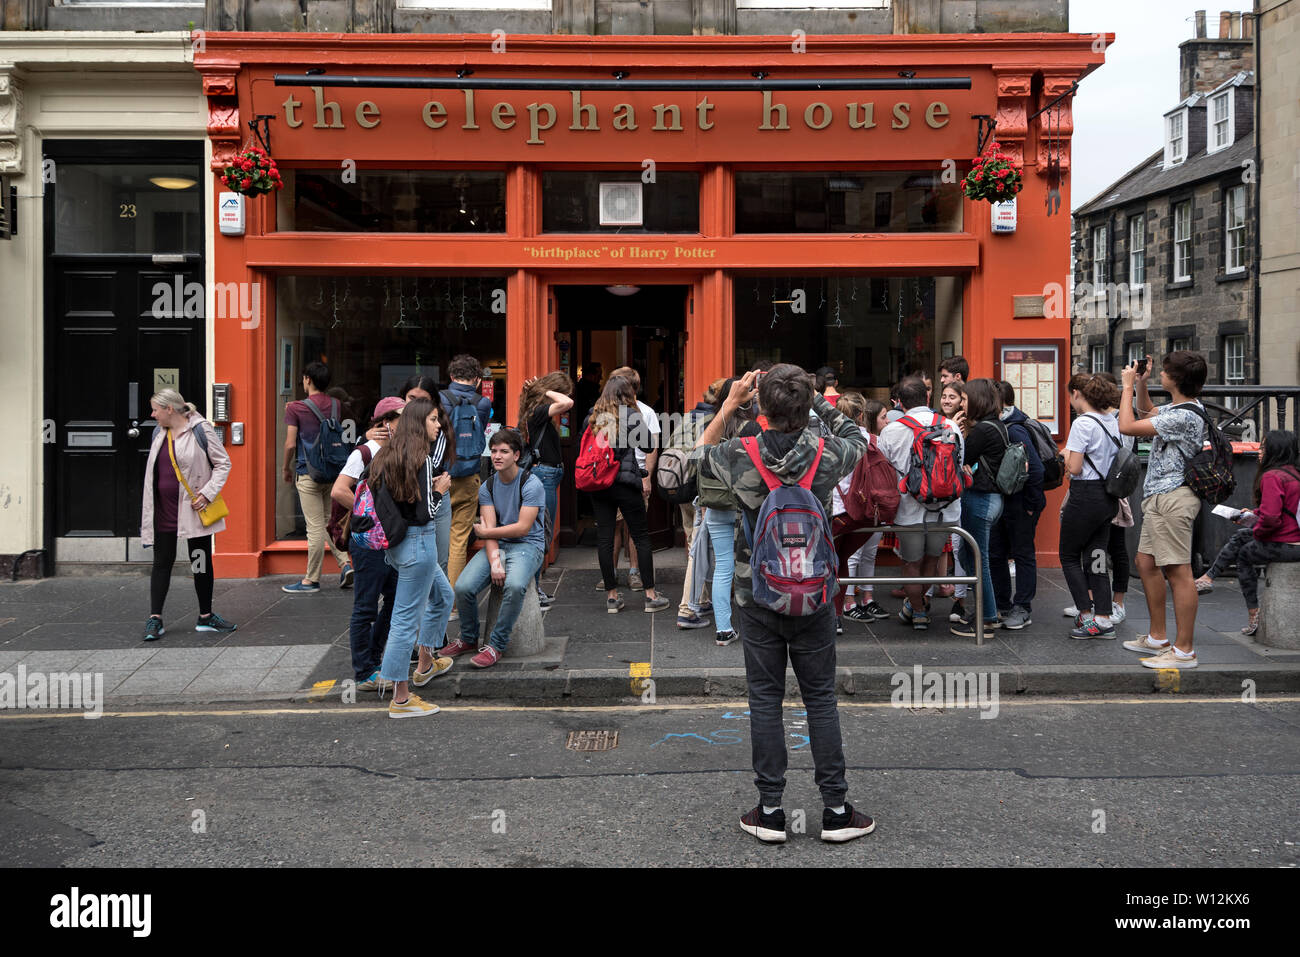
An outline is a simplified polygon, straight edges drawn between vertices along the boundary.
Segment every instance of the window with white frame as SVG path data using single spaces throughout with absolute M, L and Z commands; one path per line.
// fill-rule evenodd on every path
M 1103 345 L 1095 345 L 1090 348 L 1090 372 L 1094 374 L 1107 371 L 1107 362 L 1106 347 Z
M 1186 158 L 1186 138 L 1185 134 L 1187 111 L 1183 110 L 1166 118 L 1166 136 L 1164 164 L 1166 168 L 1182 163 Z
M 1169 340 L 1169 352 L 1182 351 L 1191 351 L 1191 341 L 1190 337 L 1176 337 Z
M 1242 385 L 1246 384 L 1245 367 L 1245 342 L 1246 338 L 1244 334 L 1225 336 L 1223 340 L 1223 359 L 1224 385 Z M 1241 397 L 1228 397 L 1225 406 L 1231 409 L 1239 408 L 1242 403 Z
M 1107 227 L 1103 225 L 1092 228 L 1092 258 L 1093 262 L 1092 275 L 1092 282 L 1094 290 L 1094 295 L 1105 295 L 1104 287 L 1108 280 L 1107 271 Z
M 1129 280 L 1130 286 L 1145 283 L 1145 245 L 1144 214 L 1138 214 L 1129 219 Z
M 1131 342 L 1127 345 L 1126 356 L 1126 364 L 1140 361 L 1145 358 L 1147 354 L 1145 342 L 1138 341 L 1136 342 Z
M 1225 272 L 1230 273 L 1238 273 L 1245 270 L 1246 262 L 1246 187 L 1242 185 L 1225 190 L 1225 235 L 1226 239 L 1225 260 Z
M 1189 200 L 1174 205 L 1174 282 L 1191 280 L 1192 258 L 1192 246 L 1191 223 L 1192 216 L 1191 201 Z
M 1235 89 L 1231 88 L 1209 99 L 1208 109 L 1210 123 L 1207 138 L 1207 152 L 1211 153 L 1224 149 L 1233 144 L 1234 138 L 1233 117 L 1234 109 L 1233 94 Z

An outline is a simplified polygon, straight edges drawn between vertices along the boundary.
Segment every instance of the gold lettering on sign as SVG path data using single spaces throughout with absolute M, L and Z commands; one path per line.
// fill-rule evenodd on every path
M 819 130 L 823 129 L 830 124 L 832 118 L 830 106 L 823 102 L 818 101 L 810 104 L 805 111 L 804 118 L 806 125 L 815 130 Z M 820 123 L 814 120 L 814 111 L 821 110 L 822 118 Z
M 315 97 L 316 115 L 316 121 L 312 128 L 321 129 L 325 128 L 338 129 L 343 129 L 341 108 L 337 102 L 333 101 L 326 102 L 324 99 L 323 88 L 313 85 L 312 89 Z M 331 120 L 327 125 L 324 114 L 327 109 L 331 111 Z
M 422 115 L 424 123 L 431 129 L 437 129 L 446 125 L 446 110 L 440 101 L 429 101 L 423 108 Z
M 491 114 L 492 123 L 497 129 L 506 130 L 512 128 L 515 124 L 515 111 L 512 105 L 506 102 L 498 102 L 492 107 Z M 509 122 L 505 122 L 508 118 Z
M 531 103 L 526 108 L 529 114 L 530 135 L 526 142 L 531 145 L 539 145 L 544 143 L 540 137 L 539 133 L 550 129 L 556 123 L 556 111 L 553 105 L 549 103 Z M 544 125 L 539 121 L 538 116 L 543 113 L 547 115 L 547 119 Z
M 764 90 L 763 95 L 762 115 L 764 121 L 759 125 L 759 130 L 789 130 L 787 119 L 787 107 L 783 104 L 773 104 L 771 92 Z M 778 122 L 774 125 L 771 121 L 774 113 L 779 117 Z
M 655 104 L 653 108 L 656 118 L 652 130 L 668 130 L 679 131 L 683 129 L 680 118 L 681 114 L 679 105 L 673 105 Z M 671 111 L 672 123 L 669 127 L 664 125 L 664 116 Z
M 874 101 L 864 103 L 852 103 L 848 104 L 849 120 L 850 129 L 869 129 L 877 127 L 874 118 Z M 860 107 L 863 113 L 863 117 L 860 121 L 857 115 Z
M 625 103 L 615 104 L 613 118 L 613 129 L 618 130 L 634 130 L 638 128 L 635 117 L 635 109 L 631 104 Z
M 357 122 L 362 128 L 371 129 L 381 124 L 380 111 L 377 105 L 370 101 L 362 101 L 356 108 L 355 114 Z
M 894 119 L 891 124 L 891 128 L 896 129 L 906 129 L 910 124 L 910 104 L 905 102 L 895 103 L 893 110 Z
M 588 104 L 582 104 L 582 94 L 580 90 L 571 91 L 572 102 L 571 106 L 572 120 L 568 129 L 578 131 L 595 131 L 599 129 L 597 112 L 595 106 Z M 578 118 L 585 117 L 584 121 Z
M 714 108 L 714 104 L 710 104 L 706 95 L 696 106 L 697 112 L 697 125 L 700 130 L 707 130 L 714 127 L 714 122 L 707 119 L 707 113 Z
M 938 129 L 948 124 L 947 117 L 949 113 L 948 107 L 944 103 L 936 101 L 929 104 L 926 113 L 926 122 L 931 128 Z M 943 117 L 941 121 L 936 118 Z
M 475 91 L 472 89 L 464 89 L 465 107 L 465 122 L 462 126 L 462 129 L 469 130 L 476 130 L 480 128 L 476 121 L 476 115 L 474 95 Z
M 285 112 L 286 125 L 291 128 L 297 128 L 303 126 L 303 120 L 296 117 L 295 110 L 302 105 L 301 101 L 296 100 L 291 93 L 283 104 Z

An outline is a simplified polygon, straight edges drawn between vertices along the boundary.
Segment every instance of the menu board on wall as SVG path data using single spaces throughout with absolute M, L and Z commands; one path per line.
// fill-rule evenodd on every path
M 1060 433 L 1061 423 L 1060 395 L 1062 383 L 1060 379 L 1060 346 L 1053 344 L 1011 344 L 999 342 L 997 346 L 997 363 L 1000 376 L 1012 385 L 1016 396 L 1016 406 L 1029 417 L 1041 421 L 1054 433 Z

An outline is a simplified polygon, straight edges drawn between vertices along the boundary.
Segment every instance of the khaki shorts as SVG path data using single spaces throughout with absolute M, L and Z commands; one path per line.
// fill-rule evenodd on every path
M 910 526 L 900 526 L 896 534 L 898 545 L 897 552 L 902 561 L 909 564 L 920 562 L 925 557 L 935 557 L 940 556 L 952 533 L 947 530 L 930 530 L 924 525 L 918 524 Z
M 1137 551 L 1151 555 L 1158 567 L 1191 564 L 1194 523 L 1201 509 L 1201 501 L 1190 488 L 1183 486 L 1172 491 L 1149 496 L 1142 501 L 1143 521 Z

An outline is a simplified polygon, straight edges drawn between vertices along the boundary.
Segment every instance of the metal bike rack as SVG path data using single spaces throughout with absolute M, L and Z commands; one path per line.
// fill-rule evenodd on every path
M 903 526 L 891 525 L 852 529 L 856 532 L 916 532 L 920 527 L 925 533 L 936 532 L 956 533 L 970 545 L 974 558 L 975 567 L 973 576 L 846 578 L 837 580 L 842 584 L 864 585 L 869 584 L 901 584 L 905 585 L 928 584 L 965 584 L 973 586 L 975 597 L 975 626 L 977 646 L 982 645 L 984 634 L 984 597 L 982 589 L 982 575 L 983 557 L 973 536 L 957 524 L 944 523 Z

